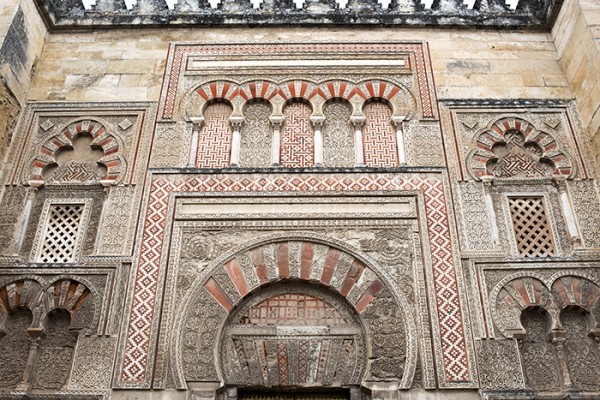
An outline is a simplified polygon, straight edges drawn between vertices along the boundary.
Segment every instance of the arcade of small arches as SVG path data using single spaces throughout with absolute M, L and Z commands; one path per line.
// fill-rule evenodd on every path
M 559 391 L 564 389 L 597 390 L 597 384 L 600 379 L 600 287 L 585 277 L 568 275 L 556 277 L 549 283 L 532 276 L 523 275 L 515 277 L 506 277 L 494 290 L 491 297 L 496 300 L 493 309 L 494 321 L 504 337 L 517 339 L 527 386 L 540 391 Z
M 194 125 L 192 143 L 188 165 L 203 168 L 222 168 L 231 166 L 252 167 L 280 166 L 289 168 L 321 166 L 338 167 L 371 166 L 376 167 L 395 167 L 406 163 L 404 144 L 403 122 L 409 120 L 415 111 L 415 102 L 409 91 L 402 87 L 385 81 L 369 81 L 357 84 L 345 81 L 328 81 L 319 85 L 306 81 L 293 81 L 277 84 L 266 81 L 249 82 L 243 85 L 220 81 L 208 83 L 188 94 L 182 102 L 184 113 Z
M 30 278 L 22 278 L 9 283 L 0 288 L 0 387 L 12 389 L 17 392 L 27 393 L 33 389 L 52 389 L 59 390 L 66 387 L 71 370 L 78 335 L 90 333 L 97 321 L 97 294 L 86 284 L 68 277 L 60 277 L 49 283 Z

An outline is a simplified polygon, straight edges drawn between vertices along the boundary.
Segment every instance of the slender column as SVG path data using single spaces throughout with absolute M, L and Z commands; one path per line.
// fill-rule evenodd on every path
M 199 140 L 199 132 L 201 129 L 204 122 L 204 117 L 191 117 L 190 119 L 193 125 L 192 128 L 190 151 L 188 159 L 188 168 L 193 168 L 197 166 L 197 156 Z
M 39 355 L 39 350 L 42 338 L 42 329 L 36 328 L 31 328 L 27 330 L 31 337 L 30 342 L 30 347 L 26 364 L 21 381 L 19 383 L 16 388 L 12 392 L 13 395 L 27 395 L 31 390 L 35 369 Z
M 316 116 L 311 118 L 314 130 L 314 163 L 316 167 L 322 167 L 324 164 L 324 156 L 323 141 L 322 128 L 325 118 L 324 116 Z
M 363 130 L 366 119 L 366 117 L 362 116 L 357 116 L 355 117 L 351 117 L 351 122 L 355 130 L 354 140 L 355 152 L 355 167 L 365 167 L 364 153 L 363 142 Z
M 37 191 L 37 187 L 33 187 L 28 190 L 27 196 L 24 207 L 22 219 L 21 219 L 18 230 L 18 234 L 15 241 L 14 251 L 13 255 L 19 255 L 24 241 L 24 237 L 31 214 L 33 204 L 35 196 Z
M 561 204 L 566 222 L 567 228 L 571 239 L 573 243 L 576 247 L 581 247 L 581 239 L 578 230 L 575 217 L 568 194 L 566 185 L 566 181 L 563 179 L 556 179 L 556 185 L 560 194 Z
M 243 117 L 231 117 L 229 119 L 233 129 L 231 149 L 230 162 L 230 167 L 238 167 L 240 160 L 241 138 L 241 129 L 243 122 Z
M 565 335 L 565 331 L 561 329 L 562 330 L 553 330 L 551 333 L 551 340 L 556 349 L 557 354 L 559 361 L 559 365 L 562 372 L 563 382 L 565 388 L 572 388 L 573 386 L 572 380 L 570 376 L 566 354 L 564 348 Z
M 500 245 L 499 233 L 493 201 L 491 193 L 491 178 L 483 178 L 484 195 L 485 203 L 488 212 L 490 225 L 491 229 L 491 234 L 495 247 Z
M 397 147 L 398 159 L 400 165 L 406 165 L 406 156 L 404 140 L 403 129 L 402 130 L 403 122 L 406 117 L 404 116 L 398 116 L 396 117 L 392 117 L 392 121 L 396 128 Z
M 280 166 L 280 159 L 281 137 L 281 129 L 283 122 L 283 116 L 271 116 L 270 120 L 273 126 L 272 147 L 272 153 L 271 166 Z

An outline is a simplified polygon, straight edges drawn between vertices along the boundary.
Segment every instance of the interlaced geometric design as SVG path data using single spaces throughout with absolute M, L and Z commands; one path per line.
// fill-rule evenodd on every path
M 38 262 L 47 263 L 65 263 L 75 261 L 76 253 L 75 251 L 80 229 L 84 206 L 79 204 L 71 204 L 67 205 L 55 205 L 51 206 L 42 249 L 38 258 Z
M 312 111 L 309 105 L 301 102 L 294 102 L 285 107 L 283 112 L 285 120 L 281 134 L 281 165 L 285 167 L 311 167 L 314 163 L 314 135 L 310 120 L 310 116 Z
M 434 176 L 400 176 L 392 174 L 368 174 L 359 177 L 307 175 L 297 175 L 275 179 L 251 178 L 240 176 L 189 175 L 182 178 L 157 176 L 152 179 L 141 241 L 141 247 L 136 267 L 133 295 L 126 329 L 124 354 L 120 370 L 121 382 L 134 383 L 145 382 L 151 378 L 152 355 L 149 350 L 153 344 L 157 320 L 155 316 L 160 311 L 157 297 L 163 259 L 162 251 L 170 199 L 173 192 L 318 192 L 329 191 L 346 192 L 392 190 L 417 190 L 423 192 L 431 258 L 436 311 L 435 317 L 439 334 L 436 340 L 441 353 L 445 380 L 449 382 L 462 382 L 471 381 L 467 343 L 461 306 L 459 286 L 451 237 L 447 198 L 442 180 Z
M 223 168 L 229 166 L 231 149 L 232 133 L 231 127 L 228 119 L 233 110 L 228 104 L 222 103 L 215 103 L 208 106 L 204 112 L 205 123 L 200 133 L 198 147 L 197 167 L 204 168 Z
M 547 257 L 556 255 L 555 248 L 542 197 L 509 197 L 509 206 L 513 223 L 518 252 L 522 257 Z
M 391 122 L 392 111 L 386 104 L 379 102 L 373 102 L 368 104 L 364 108 L 364 113 L 366 118 L 363 135 L 364 157 L 366 166 L 379 167 L 394 167 L 399 165 L 398 158 L 396 138 L 394 129 Z
M 267 299 L 251 308 L 247 314 L 243 315 L 239 323 L 243 324 L 258 325 L 318 325 L 329 326 L 346 324 L 347 322 L 339 313 L 335 308 L 323 300 L 309 295 L 298 293 L 290 293 L 276 296 Z

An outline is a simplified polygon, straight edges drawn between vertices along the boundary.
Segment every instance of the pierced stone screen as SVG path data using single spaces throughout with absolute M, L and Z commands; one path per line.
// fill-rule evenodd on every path
M 84 206 L 81 204 L 70 204 L 66 205 L 51 205 L 42 248 L 37 261 L 44 263 L 65 263 L 75 261 L 76 253 L 76 246 L 79 235 Z
M 556 254 L 550 227 L 546 214 L 543 199 L 540 197 L 511 197 L 509 200 L 509 206 L 514 229 L 517 247 L 519 254 L 524 257 L 544 257 L 555 256 Z

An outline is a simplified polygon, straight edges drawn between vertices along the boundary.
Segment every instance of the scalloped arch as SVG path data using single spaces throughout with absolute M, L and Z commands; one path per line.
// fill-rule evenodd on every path
M 475 137 L 474 149 L 469 154 L 467 158 L 467 165 L 469 172 L 474 179 L 479 181 L 486 177 L 493 178 L 487 169 L 487 163 L 496 157 L 492 150 L 495 145 L 507 142 L 506 134 L 510 131 L 517 131 L 523 134 L 526 143 L 534 143 L 542 149 L 542 153 L 541 158 L 551 161 L 555 165 L 555 170 L 551 173 L 555 177 L 570 178 L 574 176 L 575 172 L 575 167 L 570 158 L 565 152 L 559 149 L 558 143 L 550 134 L 536 129 L 534 125 L 524 119 L 517 117 L 504 117 L 497 120 Z
M 96 146 L 102 148 L 103 156 L 96 162 L 105 166 L 107 170 L 105 175 L 99 181 L 104 184 L 117 184 L 122 177 L 125 169 L 125 161 L 123 156 L 121 155 L 123 146 L 117 137 L 109 133 L 104 124 L 96 119 L 81 119 L 73 122 L 68 125 L 59 133 L 45 140 L 39 149 L 37 154 L 30 163 L 28 182 L 43 183 L 44 179 L 42 175 L 44 168 L 52 164 L 56 164 L 56 155 L 59 150 L 72 146 L 75 139 L 80 135 L 84 133 L 89 133 L 92 137 L 92 141 L 91 146 Z

